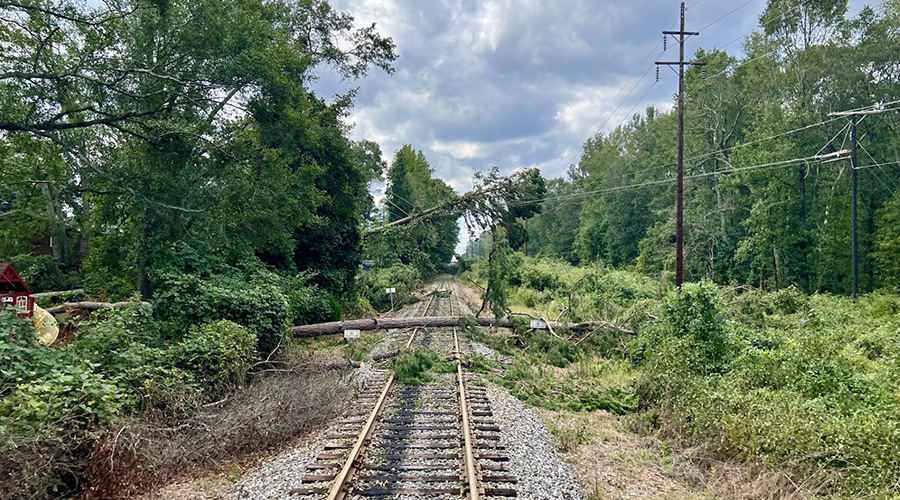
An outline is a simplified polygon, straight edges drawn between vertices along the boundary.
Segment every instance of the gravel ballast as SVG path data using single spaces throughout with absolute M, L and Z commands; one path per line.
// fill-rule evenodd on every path
M 486 387 L 495 421 L 501 428 L 502 438 L 509 456 L 509 473 L 517 477 L 518 482 L 515 486 L 519 499 L 547 500 L 551 499 L 570 500 L 581 500 L 586 499 L 573 475 L 574 469 L 557 454 L 554 439 L 536 414 L 522 402 L 494 384 L 487 383 Z

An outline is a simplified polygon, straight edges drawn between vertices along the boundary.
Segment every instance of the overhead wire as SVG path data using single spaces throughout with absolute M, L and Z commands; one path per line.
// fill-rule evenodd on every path
M 664 179 L 644 182 L 639 184 L 617 186 L 613 187 L 575 193 L 568 195 L 541 199 L 525 200 L 518 202 L 510 203 L 509 207 L 518 207 L 541 203 L 545 201 L 562 201 L 589 195 L 628 190 L 664 184 L 677 181 L 676 177 L 671 177 Z M 818 156 L 804 157 L 747 166 L 693 174 L 685 176 L 684 179 L 691 179 L 764 168 L 770 168 L 780 166 L 784 167 L 801 163 L 811 160 L 816 160 L 821 158 Z
M 646 139 L 650 137 L 652 130 L 647 130 L 643 136 L 638 140 L 637 144 L 636 144 L 631 147 L 637 147 L 641 146 Z M 721 17 L 712 23 L 709 24 L 705 27 L 708 27 L 718 22 L 727 17 L 735 12 L 740 9 L 737 9 L 722 17 Z M 729 45 L 735 41 L 746 38 L 753 30 L 745 34 L 726 45 Z M 803 0 L 797 4 L 796 8 L 799 8 L 812 0 Z M 627 115 L 617 126 L 617 128 L 623 125 L 630 117 L 630 112 L 628 117 Z M 737 68 L 751 61 L 744 61 L 730 69 L 732 70 Z M 781 13 L 780 19 L 784 19 L 784 18 L 788 13 L 787 9 Z M 757 57 L 757 58 L 764 57 L 771 54 L 774 50 L 768 52 Z M 615 166 L 621 165 L 618 163 L 614 165 L 609 167 L 604 171 L 609 171 Z M 691 94 L 691 91 L 685 91 L 685 99 Z M 763 23 L 764 26 L 775 21 L 775 19 L 771 19 L 767 23 Z M 691 157 L 686 159 L 686 161 L 691 160 L 698 159 L 695 157 Z M 657 121 L 648 128 L 651 128 L 655 124 L 661 123 Z M 570 162 L 574 159 L 575 155 L 568 161 Z M 632 111 L 637 107 L 633 105 Z M 559 163 L 552 169 L 555 170 Z M 645 94 L 645 95 L 649 94 L 649 90 Z M 695 2 L 694 6 L 695 5 L 700 2 Z M 708 82 L 710 78 L 708 76 L 707 80 Z M 715 154 L 716 153 L 712 153 L 708 155 Z M 581 136 L 584 137 L 585 133 Z M 653 168 L 659 168 L 658 166 Z M 657 48 L 659 45 L 657 43 Z M 723 74 L 723 72 L 719 74 Z
M 835 121 L 837 118 L 822 120 L 823 121 L 796 129 L 753 141 L 736 145 L 725 149 L 693 156 L 684 159 L 686 161 L 693 161 L 710 157 L 731 150 L 760 143 L 780 137 L 825 124 Z M 761 58 L 769 56 L 777 50 L 777 48 L 765 52 L 755 57 L 743 61 L 707 78 L 699 87 L 685 93 L 685 97 L 709 85 L 710 80 L 718 76 L 725 74 Z M 777 19 L 771 19 L 767 22 L 762 23 L 764 27 L 776 20 L 783 20 L 791 10 L 795 8 L 799 9 L 812 0 L 802 0 L 795 6 L 791 6 L 790 9 L 785 9 Z M 641 146 L 651 135 L 655 130 L 652 129 L 661 121 L 657 120 L 649 125 L 647 130 L 632 148 Z M 719 22 L 755 1 L 750 0 L 703 27 L 705 29 Z M 674 181 L 676 179 L 666 179 L 659 181 L 655 181 L 651 184 L 646 183 L 635 185 L 606 188 L 615 190 L 627 188 L 631 186 L 640 187 L 661 184 Z M 699 177 L 721 173 L 728 173 L 737 170 L 721 170 L 710 172 L 686 176 L 685 179 Z M 639 170 L 639 173 L 644 173 L 669 167 L 678 163 L 671 163 Z M 744 39 L 757 28 L 722 46 L 726 47 L 740 40 Z M 615 166 L 620 166 L 622 159 L 606 168 L 604 172 L 611 170 Z M 632 112 L 653 87 L 651 86 L 641 99 L 632 108 Z M 879 104 L 882 106 L 898 103 L 900 100 Z M 582 195 L 599 194 L 599 191 L 584 192 Z M 628 117 L 619 123 L 618 127 L 624 124 L 626 120 L 630 118 L 631 110 Z M 625 174 L 614 178 L 620 178 L 629 176 L 634 174 Z M 588 130 L 589 132 L 600 118 L 597 119 Z M 579 196 L 579 194 L 574 193 L 568 197 Z M 691 5 L 693 6 L 703 0 L 699 0 Z M 632 92 L 638 86 L 632 87 Z M 560 164 L 554 165 L 554 170 Z M 642 79 L 646 76 L 647 72 L 645 72 Z M 582 134 L 582 138 L 588 133 Z M 570 160 L 570 162 L 574 159 L 574 155 Z M 839 132 L 835 137 L 841 133 Z

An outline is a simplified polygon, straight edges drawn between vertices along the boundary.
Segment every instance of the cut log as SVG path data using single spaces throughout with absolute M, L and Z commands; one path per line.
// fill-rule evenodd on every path
M 150 308 L 153 306 L 148 302 L 116 302 L 118 303 L 85 301 L 85 302 L 64 303 L 61 305 L 46 309 L 48 313 L 55 314 L 62 313 L 69 310 L 76 309 L 90 311 L 94 311 L 108 308 L 115 309 L 119 309 L 131 306 L 138 306 L 144 308 Z
M 65 295 L 69 295 L 79 293 L 83 293 L 85 289 L 72 289 L 74 290 L 55 291 L 36 293 L 30 295 L 35 298 L 48 297 L 56 297 Z
M 513 323 L 507 318 L 470 318 L 455 316 L 433 316 L 429 317 L 395 318 L 362 319 L 295 326 L 291 328 L 295 337 L 311 337 L 337 334 L 347 329 L 360 330 L 393 329 L 402 329 L 422 327 L 433 328 L 442 328 L 456 326 L 462 326 L 465 322 L 474 320 L 479 326 L 488 327 L 511 328 Z M 579 331 L 586 332 L 598 329 L 605 329 L 628 335 L 634 335 L 634 332 L 605 321 L 591 321 L 569 324 L 550 322 L 549 325 L 554 328 L 568 327 L 572 331 Z

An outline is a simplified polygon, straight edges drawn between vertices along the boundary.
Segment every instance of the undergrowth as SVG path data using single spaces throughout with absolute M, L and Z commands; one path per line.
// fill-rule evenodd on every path
M 519 257 L 517 287 L 509 292 L 513 309 L 552 318 L 564 307 L 563 320 L 604 319 L 637 331 L 634 337 L 596 333 L 576 346 L 580 338 L 529 330 L 518 321 L 514 332 L 492 333 L 469 325 L 472 337 L 515 360 L 501 375 L 492 374 L 490 378 L 529 404 L 552 410 L 594 411 L 600 409 L 620 414 L 633 413 L 627 420 L 640 428 L 719 460 L 731 460 L 780 471 L 828 498 L 896 499 L 900 474 L 900 296 L 881 291 L 855 299 L 822 294 L 807 295 L 792 287 L 773 292 L 703 283 L 686 285 L 680 294 L 635 273 L 594 268 L 577 268 L 558 262 Z M 565 438 L 576 446 L 579 435 Z M 477 262 L 472 273 L 481 272 Z

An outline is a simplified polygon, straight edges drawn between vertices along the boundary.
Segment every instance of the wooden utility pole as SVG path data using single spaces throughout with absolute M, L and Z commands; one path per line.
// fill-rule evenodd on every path
M 879 114 L 887 110 L 881 109 L 870 109 L 866 110 L 850 111 L 829 113 L 829 116 L 847 116 L 850 118 L 851 148 L 851 184 L 852 192 L 851 196 L 852 206 L 851 210 L 852 216 L 852 290 L 853 297 L 857 297 L 859 292 L 858 255 L 857 207 L 858 162 L 857 157 L 858 142 L 857 129 L 858 117 L 862 115 Z
M 852 210 L 852 293 L 854 298 L 858 296 L 859 289 L 858 288 L 859 277 L 858 272 L 858 247 L 857 224 L 857 194 L 858 174 L 857 169 L 858 165 L 857 160 L 857 150 L 858 146 L 857 129 L 857 115 L 851 115 L 851 140 L 852 144 L 851 157 Z
M 706 63 L 695 61 L 684 61 L 684 47 L 686 36 L 699 35 L 699 32 L 685 32 L 685 3 L 681 1 L 680 30 L 676 31 L 663 31 L 664 37 L 671 35 L 677 35 L 679 44 L 679 61 L 656 61 L 656 65 L 678 66 L 679 81 L 678 104 L 679 123 L 678 134 L 677 188 L 676 215 L 677 219 L 676 226 L 676 285 L 680 289 L 683 282 L 683 188 L 684 168 L 683 164 L 684 156 L 684 78 L 685 66 L 702 66 Z

